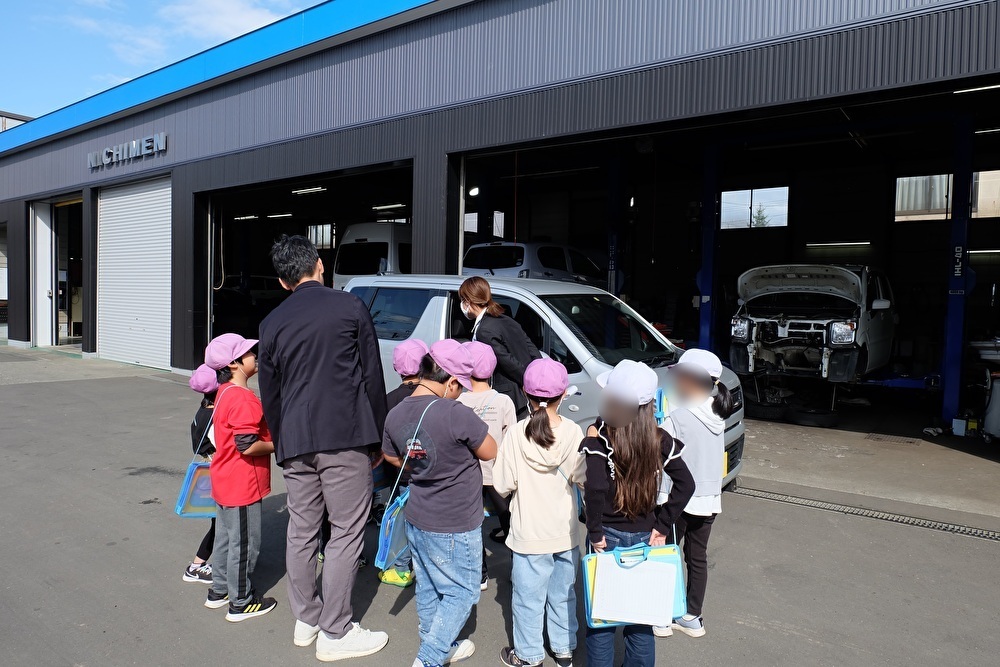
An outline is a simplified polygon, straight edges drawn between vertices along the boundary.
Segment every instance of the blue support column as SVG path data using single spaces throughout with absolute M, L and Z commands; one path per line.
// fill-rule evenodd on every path
M 964 339 L 965 310 L 968 290 L 971 285 L 967 243 L 969 218 L 971 213 L 972 186 L 973 178 L 972 172 L 973 128 L 969 118 L 963 118 L 956 121 L 954 141 L 954 166 L 953 170 L 951 232 L 949 250 L 951 257 L 948 270 L 948 290 L 942 370 L 942 386 L 943 392 L 942 417 L 946 426 L 959 413 L 960 404 Z
M 699 330 L 698 347 L 708 350 L 714 350 L 714 334 L 716 305 L 713 297 L 714 293 L 716 248 L 716 240 L 719 223 L 717 212 L 718 184 L 718 153 L 715 147 L 705 149 L 704 158 L 701 205 L 701 266 L 696 277 L 696 282 L 699 292 Z

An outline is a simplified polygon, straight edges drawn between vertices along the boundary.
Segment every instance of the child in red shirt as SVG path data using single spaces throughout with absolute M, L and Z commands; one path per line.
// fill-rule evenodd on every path
M 238 622 L 268 613 L 277 605 L 275 599 L 258 597 L 249 578 L 256 564 L 261 540 L 261 502 L 270 492 L 271 455 L 274 449 L 259 398 L 248 388 L 248 381 L 257 371 L 256 355 L 251 351 L 258 341 L 233 334 L 223 334 L 210 342 L 206 349 L 205 364 L 217 371 L 219 384 L 213 418 L 216 452 L 211 463 L 212 494 L 217 504 L 217 527 L 214 551 L 213 583 L 204 606 L 217 609 L 228 604 L 227 621 Z

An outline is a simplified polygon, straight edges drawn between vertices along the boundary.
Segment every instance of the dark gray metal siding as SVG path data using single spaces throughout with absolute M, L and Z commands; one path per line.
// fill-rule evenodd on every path
M 976 31 L 957 15 L 979 14 L 978 1 L 934 0 L 719 0 L 696 2 L 685 0 L 483 0 L 248 76 L 93 129 L 0 158 L 0 200 L 86 184 L 322 132 L 643 68 L 688 62 L 696 65 L 709 58 L 716 65 L 713 79 L 681 77 L 664 89 L 645 89 L 639 97 L 660 102 L 654 114 L 645 114 L 645 122 L 687 115 L 685 102 L 711 113 L 758 104 L 774 104 L 862 89 L 826 79 L 858 56 L 866 69 L 880 69 L 874 53 L 886 50 L 875 39 L 864 51 L 822 52 L 814 60 L 803 59 L 792 51 L 769 51 L 766 45 L 883 21 L 883 30 L 895 32 L 897 20 L 927 11 L 942 10 L 934 21 L 947 23 L 953 15 L 957 25 L 911 35 L 915 40 L 898 45 L 912 59 L 880 78 L 875 87 L 902 85 L 975 72 L 976 61 L 991 62 L 990 57 L 969 60 L 964 69 L 965 38 Z M 86 169 L 86 152 L 159 131 L 168 132 L 168 154 L 103 171 Z M 773 58 L 746 76 L 734 76 L 729 53 L 740 48 L 751 54 L 762 49 Z M 744 104 L 697 104 L 731 96 L 730 86 L 743 91 Z M 601 111 L 584 107 L 555 113 L 564 117 Z M 615 100 L 621 107 L 644 101 L 632 96 Z M 953 53 L 939 53 L 944 44 L 954 44 Z M 955 41 L 935 41 L 946 34 Z

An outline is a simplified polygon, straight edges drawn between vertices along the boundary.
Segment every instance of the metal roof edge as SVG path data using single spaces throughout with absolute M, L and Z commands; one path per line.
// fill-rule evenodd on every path
M 59 139 L 270 68 L 480 0 L 381 0 L 376 3 L 369 0 L 329 0 L 324 3 L 294 14 L 196 54 L 34 119 L 25 122 L 0 134 L 0 158 L 50 141 Z M 346 9 L 354 12 L 349 16 L 334 17 L 333 12 Z M 140 100 L 129 105 L 128 98 L 134 94 Z

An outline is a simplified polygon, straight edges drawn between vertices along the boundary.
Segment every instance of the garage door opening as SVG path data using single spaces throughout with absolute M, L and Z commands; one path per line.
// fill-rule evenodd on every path
M 462 275 L 500 276 L 565 281 L 602 287 L 622 298 L 671 338 L 693 340 L 698 336 L 698 312 L 691 304 L 696 291 L 694 277 L 700 267 L 697 199 L 701 166 L 696 151 L 676 151 L 676 141 L 643 136 L 468 156 L 465 161 L 465 246 Z M 469 244 L 470 232 L 482 237 L 478 244 Z
M 248 337 L 256 337 L 259 324 L 288 294 L 279 283 L 269 257 L 270 246 L 283 234 L 308 236 L 316 245 L 325 268 L 324 283 L 341 289 L 349 276 L 382 272 L 410 273 L 411 267 L 412 165 L 405 163 L 360 170 L 324 174 L 291 181 L 273 182 L 213 193 L 210 200 L 211 220 L 211 336 L 232 331 Z M 338 259 L 338 249 L 348 244 L 351 250 Z

